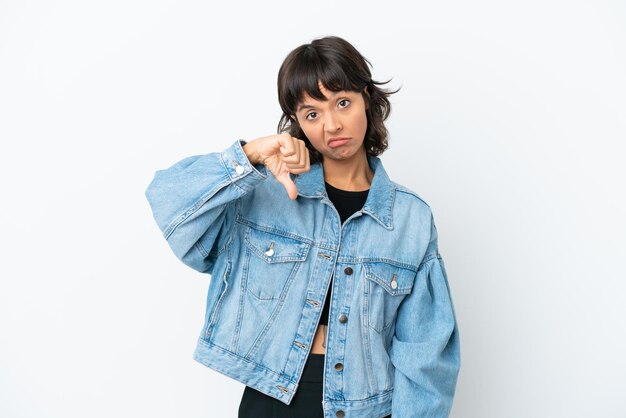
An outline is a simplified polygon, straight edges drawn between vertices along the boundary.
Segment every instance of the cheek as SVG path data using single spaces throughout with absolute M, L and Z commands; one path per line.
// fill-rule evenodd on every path
M 311 143 L 317 148 L 317 145 L 321 139 L 320 138 L 319 130 L 314 127 L 309 126 L 307 127 L 302 127 L 302 129 L 304 133 Z M 322 138 L 323 140 L 323 135 Z
M 362 115 L 359 119 L 358 127 L 363 133 L 363 135 L 366 131 L 368 122 L 367 117 L 367 116 L 364 111 Z

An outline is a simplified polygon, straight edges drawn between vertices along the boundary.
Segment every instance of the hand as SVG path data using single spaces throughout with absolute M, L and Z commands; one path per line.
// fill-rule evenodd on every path
M 299 174 L 310 170 L 310 163 L 309 152 L 303 140 L 291 136 L 287 133 L 281 134 L 261 137 L 247 143 L 243 148 L 250 161 L 254 164 L 260 163 L 264 165 L 271 171 L 274 176 L 286 189 L 290 199 L 296 199 L 297 195 L 297 189 L 290 177 L 288 173 Z

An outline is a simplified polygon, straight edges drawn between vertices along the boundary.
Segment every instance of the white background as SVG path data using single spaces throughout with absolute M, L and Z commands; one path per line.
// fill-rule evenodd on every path
M 234 417 L 244 386 L 195 362 L 191 356 L 204 319 L 204 306 L 209 278 L 186 267 L 175 258 L 157 228 L 143 193 L 155 171 L 191 155 L 221 150 L 239 138 L 250 139 L 275 133 L 280 114 L 275 81 L 280 63 L 293 48 L 325 35 L 339 35 L 351 42 L 372 62 L 374 78 L 403 89 L 391 98 L 390 149 L 381 157 L 392 179 L 417 191 L 433 207 L 461 331 L 462 364 L 452 418 L 626 418 L 625 192 L 626 88 L 626 4 L 622 1 L 499 1 L 394 3 L 356 1 L 215 3 L 195 1 L 0 1 L 0 189 L 2 193 L 0 287 L 0 417 Z

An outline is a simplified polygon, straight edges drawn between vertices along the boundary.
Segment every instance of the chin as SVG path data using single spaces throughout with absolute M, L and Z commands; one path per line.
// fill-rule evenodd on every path
M 324 157 L 330 158 L 336 160 L 346 160 L 351 159 L 357 157 L 358 152 L 353 151 L 351 152 L 343 152 L 335 154 L 331 153 L 330 155 Z

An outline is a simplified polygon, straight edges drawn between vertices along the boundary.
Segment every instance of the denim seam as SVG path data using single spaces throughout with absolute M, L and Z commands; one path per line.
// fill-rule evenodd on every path
M 225 186 L 230 182 L 226 181 L 204 195 L 190 207 L 181 214 L 176 217 L 165 230 L 163 234 L 166 240 L 181 223 L 185 221 L 188 217 L 192 215 L 198 210 L 213 196 Z
M 441 258 L 439 254 L 437 253 L 431 253 L 430 255 L 424 256 L 424 257 L 418 268 L 418 271 L 427 263 L 432 260 L 436 258 Z
M 281 230 L 271 227 L 263 226 L 249 220 L 238 214 L 235 220 L 240 223 L 261 231 L 271 233 L 298 240 L 304 243 L 311 244 L 315 242 L 302 236 Z

